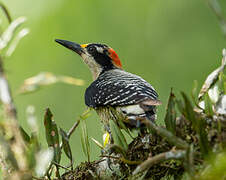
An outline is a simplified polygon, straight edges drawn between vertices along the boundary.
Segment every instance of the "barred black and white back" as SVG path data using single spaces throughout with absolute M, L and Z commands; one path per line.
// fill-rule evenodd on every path
M 115 113 L 111 111 L 112 106 L 118 112 L 125 117 L 124 122 L 131 128 L 138 128 L 142 124 L 139 119 L 144 118 L 154 121 L 156 117 L 156 105 L 160 105 L 160 101 L 158 101 L 158 95 L 155 90 L 150 84 L 140 77 L 136 75 L 127 72 L 121 69 L 114 69 L 107 71 L 103 72 L 87 89 L 85 95 L 85 101 L 86 105 L 90 107 L 95 108 L 97 112 L 100 116 L 103 122 L 108 121 L 109 118 L 117 121 L 117 117 L 115 117 Z

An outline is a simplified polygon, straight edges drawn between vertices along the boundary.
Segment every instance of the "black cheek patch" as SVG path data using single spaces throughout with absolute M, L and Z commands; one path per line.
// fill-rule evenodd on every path
M 109 70 L 114 68 L 114 66 L 111 59 L 108 55 L 96 52 L 93 56 L 96 62 L 101 65 L 102 68 L 103 66 L 103 70 Z
M 114 68 L 114 64 L 113 66 L 112 60 L 109 56 L 108 54 L 108 50 L 106 49 L 107 47 L 106 45 L 98 44 L 89 44 L 86 48 L 88 52 L 103 69 L 104 71 L 109 70 Z M 98 52 L 96 48 L 96 47 L 103 48 L 103 53 Z M 92 46 L 92 51 L 89 50 L 89 48 L 90 50 Z

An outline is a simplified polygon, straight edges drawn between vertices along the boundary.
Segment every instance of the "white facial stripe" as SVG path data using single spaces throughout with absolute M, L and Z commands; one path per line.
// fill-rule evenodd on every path
M 103 53 L 103 48 L 99 47 L 96 46 L 96 49 L 99 53 Z
M 90 69 L 94 80 L 98 77 L 102 70 L 101 66 L 97 63 L 96 62 L 93 58 L 94 57 L 90 56 L 87 52 L 82 54 L 81 55 L 81 56 L 83 60 L 85 63 L 86 64 L 88 65 L 89 69 Z

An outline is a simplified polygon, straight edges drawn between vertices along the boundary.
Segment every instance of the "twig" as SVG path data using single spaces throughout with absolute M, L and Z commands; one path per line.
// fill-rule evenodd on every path
M 184 150 L 180 150 L 174 151 L 176 150 L 172 150 L 167 152 L 161 153 L 153 157 L 149 158 L 141 164 L 134 170 L 133 175 L 134 175 L 143 171 L 150 168 L 152 166 L 162 161 L 164 161 L 172 159 L 181 159 L 185 157 L 186 152 Z
M 6 16 L 9 23 L 11 23 L 12 19 L 9 12 L 6 7 L 3 3 L 0 3 L 0 6 Z
M 77 122 L 75 122 L 68 132 L 67 135 L 69 139 L 70 137 L 77 127 L 79 125 L 80 121 L 79 119 Z
M 66 170 L 70 170 L 68 171 L 72 170 L 68 168 L 59 164 L 55 162 L 52 162 L 53 164 Z
M 69 139 L 72 134 L 78 126 L 80 122 L 80 120 L 78 120 L 78 121 L 73 124 L 73 125 L 67 133 L 68 139 Z M 60 148 L 62 149 L 63 145 L 62 141 L 60 144 Z

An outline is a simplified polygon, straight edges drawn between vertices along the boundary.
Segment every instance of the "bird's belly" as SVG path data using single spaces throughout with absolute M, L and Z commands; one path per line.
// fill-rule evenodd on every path
M 112 120 L 116 122 L 119 125 L 118 121 L 120 120 L 129 128 L 136 128 L 140 127 L 140 122 L 138 119 L 146 116 L 145 111 L 139 106 L 141 105 L 130 105 L 126 106 L 112 107 L 105 106 L 107 107 L 100 107 L 96 108 L 96 111 L 99 116 L 101 120 L 104 125 L 108 125 L 110 120 Z
M 131 105 L 119 107 L 117 108 L 121 111 L 122 111 L 123 114 L 130 115 L 130 114 L 133 115 L 138 115 L 145 114 L 145 112 L 143 108 L 141 108 L 139 104 L 135 104 L 137 105 Z

